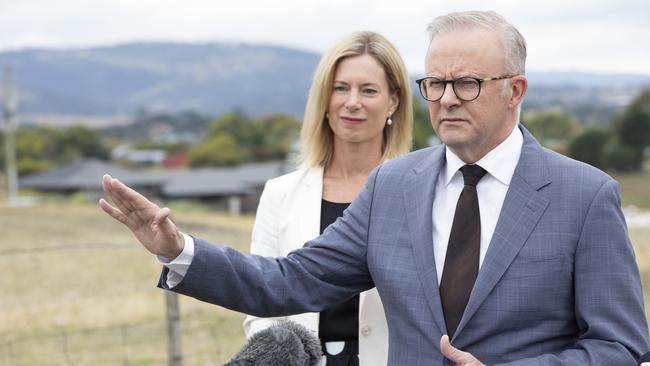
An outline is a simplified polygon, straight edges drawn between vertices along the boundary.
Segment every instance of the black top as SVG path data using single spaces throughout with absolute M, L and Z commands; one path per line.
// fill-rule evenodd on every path
M 320 339 L 325 342 L 330 341 L 349 341 L 358 339 L 358 329 L 359 295 L 356 296 L 320 313 L 319 330 Z M 349 205 L 349 203 L 335 203 L 327 201 L 323 199 L 321 205 L 320 233 L 322 234 L 324 230 L 338 218 L 342 216 L 343 212 Z

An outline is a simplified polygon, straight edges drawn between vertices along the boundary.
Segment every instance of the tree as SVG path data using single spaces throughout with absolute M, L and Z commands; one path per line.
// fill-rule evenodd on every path
M 606 151 L 606 166 L 616 171 L 623 172 L 635 171 L 639 169 L 637 162 L 637 152 L 632 148 L 628 146 L 619 144 L 612 144 Z
M 0 135 L 0 170 L 1 168 L 4 173 L 5 165 L 5 142 L 6 136 L 4 132 L 4 130 Z
M 415 98 L 413 100 L 413 119 L 414 117 L 413 126 L 413 150 L 418 150 L 430 146 L 430 140 L 434 133 L 430 120 L 428 109 L 424 106 Z
M 208 166 L 231 165 L 249 161 L 264 161 L 285 159 L 298 135 L 300 124 L 294 117 L 283 114 L 272 114 L 252 120 L 237 112 L 231 112 L 221 116 L 210 125 L 207 135 L 198 146 L 189 151 L 189 161 L 191 166 Z
M 16 134 L 16 163 L 19 176 L 50 169 L 54 166 L 53 159 L 56 156 L 55 151 L 55 144 L 52 135 L 48 135 L 43 128 L 18 128 Z
M 24 158 L 40 159 L 45 158 L 51 158 L 55 149 L 52 137 L 49 140 L 47 135 L 43 129 L 19 128 L 16 133 L 16 156 L 17 160 Z
M 17 166 L 18 174 L 21 176 L 53 169 L 56 165 L 51 161 L 39 159 L 35 159 L 31 157 L 27 157 L 18 159 L 16 164 Z
M 650 147 L 650 89 L 647 89 L 636 99 L 630 104 L 619 121 L 614 125 L 621 145 L 628 148 L 627 153 L 630 158 L 634 170 L 641 170 L 646 148 Z
M 48 127 L 21 127 L 16 130 L 16 163 L 20 175 L 42 171 L 50 169 L 59 164 L 83 157 L 91 157 L 104 159 L 108 158 L 108 149 L 98 132 L 82 126 L 75 126 L 63 129 L 59 129 Z
M 45 158 L 59 163 L 81 158 L 97 158 L 106 160 L 109 156 L 109 150 L 105 144 L 99 132 L 79 125 L 61 129 L 49 128 L 40 128 L 35 131 L 39 134 L 45 136 L 48 142 L 47 152 Z
M 190 166 L 195 167 L 218 166 L 236 165 L 243 161 L 243 155 L 238 148 L 234 139 L 230 136 L 223 134 L 224 135 L 212 136 L 205 139 L 195 148 L 190 151 L 188 158 Z
M 242 112 L 234 111 L 222 115 L 210 124 L 208 130 L 208 136 L 211 137 L 222 135 L 227 135 L 239 142 L 249 140 L 250 128 L 250 121 Z
M 298 137 L 300 127 L 300 123 L 292 116 L 281 114 L 271 114 L 271 115 L 254 120 L 250 126 L 251 130 L 248 136 L 249 140 L 239 142 L 244 146 L 248 146 L 250 153 L 251 159 L 255 161 L 264 161 L 285 159 L 290 150 L 292 145 Z
M 609 139 L 609 133 L 605 130 L 598 128 L 589 128 L 572 140 L 568 146 L 568 154 L 573 158 L 597 167 L 603 170 L 608 167 L 605 153 L 605 147 Z
M 72 126 L 61 131 L 58 142 L 61 151 L 75 151 L 77 156 L 92 158 L 107 159 L 109 156 L 108 148 L 104 144 L 101 135 L 96 131 L 83 126 Z
M 628 108 L 633 109 L 642 110 L 646 112 L 646 113 L 650 113 L 650 88 L 646 88 L 648 89 L 643 90 L 639 96 L 634 100 L 632 102 L 629 106 Z
M 549 148 L 559 152 L 565 152 L 570 142 L 580 130 L 579 124 L 569 113 L 558 111 L 545 111 L 528 114 L 523 122 L 526 127 L 541 144 Z

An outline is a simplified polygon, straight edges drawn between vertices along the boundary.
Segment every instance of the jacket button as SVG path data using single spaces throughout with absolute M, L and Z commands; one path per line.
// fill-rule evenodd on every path
M 366 325 L 361 328 L 361 334 L 366 337 L 368 337 L 372 332 L 372 328 L 370 326 Z

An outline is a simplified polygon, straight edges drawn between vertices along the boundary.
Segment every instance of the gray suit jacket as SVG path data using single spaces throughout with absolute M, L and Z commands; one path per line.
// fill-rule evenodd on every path
M 599 170 L 542 148 L 526 130 L 521 127 L 524 134 L 524 145 L 491 242 L 464 314 L 452 341 L 455 346 L 471 353 L 488 365 L 636 365 L 635 359 L 650 349 L 638 268 L 621 211 L 617 182 Z M 432 206 L 437 176 L 445 161 L 444 146 L 418 151 L 380 166 L 369 177 L 367 185 L 341 218 L 320 236 L 284 258 L 246 256 L 231 249 L 195 238 L 195 257 L 185 277 L 173 290 L 199 299 L 258 316 L 276 316 L 325 309 L 375 285 L 383 301 L 389 328 L 389 365 L 445 365 L 439 349 L 439 339 L 446 331 L 438 288 L 432 241 Z M 164 269 L 159 285 L 164 288 L 166 273 Z

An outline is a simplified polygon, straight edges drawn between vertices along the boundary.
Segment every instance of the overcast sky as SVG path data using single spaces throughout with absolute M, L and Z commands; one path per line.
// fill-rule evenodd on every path
M 380 32 L 392 41 L 401 52 L 412 74 L 421 73 L 427 42 L 425 29 L 428 22 L 436 16 L 452 11 L 477 9 L 497 11 L 518 27 L 528 41 L 528 71 L 568 70 L 637 73 L 650 74 L 650 0 L 554 0 L 532 1 L 498 0 L 484 1 L 438 0 L 154 0 L 42 0 L 0 0 L 0 51 L 37 47 L 58 48 L 105 45 L 134 41 L 236 41 L 282 45 L 321 53 L 343 36 L 352 31 L 366 29 Z

